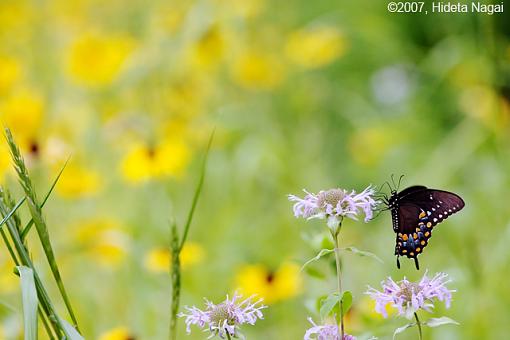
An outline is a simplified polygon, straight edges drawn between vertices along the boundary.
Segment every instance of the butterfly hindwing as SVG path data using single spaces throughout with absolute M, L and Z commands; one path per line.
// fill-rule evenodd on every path
M 417 205 L 407 202 L 405 203 L 400 203 L 398 208 L 399 220 L 399 226 L 397 232 L 396 238 L 395 255 L 406 256 L 409 258 L 414 258 L 421 253 L 428 243 L 428 239 L 431 237 L 433 225 L 430 221 L 430 216 L 428 216 L 424 210 Z

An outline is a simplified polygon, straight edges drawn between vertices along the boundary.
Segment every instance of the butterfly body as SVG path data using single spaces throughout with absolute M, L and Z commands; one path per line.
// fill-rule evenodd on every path
M 392 190 L 391 195 L 386 203 L 391 212 L 393 229 L 396 234 L 395 254 L 397 257 L 397 266 L 400 268 L 399 256 L 406 256 L 415 260 L 416 268 L 419 269 L 419 265 L 417 256 L 422 253 L 432 235 L 433 228 L 439 223 L 453 214 L 461 210 L 465 204 L 461 197 L 453 193 L 441 190 L 429 189 L 424 186 L 411 186 L 399 192 Z

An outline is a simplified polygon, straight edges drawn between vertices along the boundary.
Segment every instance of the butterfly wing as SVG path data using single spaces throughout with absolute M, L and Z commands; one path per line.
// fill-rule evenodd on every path
M 394 215 L 394 226 L 397 234 L 396 238 L 395 255 L 414 258 L 417 269 L 419 268 L 417 257 L 428 244 L 428 240 L 432 235 L 432 229 L 439 223 L 453 214 L 461 210 L 465 204 L 461 197 L 453 193 L 445 191 L 430 189 L 416 186 L 405 189 L 398 196 L 398 211 Z
M 423 190 L 418 190 L 406 195 L 399 195 L 400 199 L 399 200 L 400 205 L 407 203 L 417 205 L 428 215 L 433 227 L 453 214 L 461 210 L 465 205 L 465 204 L 461 197 L 453 193 L 445 191 L 432 189 L 427 189 Z

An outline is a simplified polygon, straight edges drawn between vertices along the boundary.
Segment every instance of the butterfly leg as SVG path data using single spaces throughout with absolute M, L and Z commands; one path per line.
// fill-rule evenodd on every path
M 419 264 L 417 256 L 415 258 L 414 256 L 415 265 L 417 270 L 419 270 Z
M 397 268 L 400 269 L 401 268 L 400 265 L 399 257 L 397 254 Z

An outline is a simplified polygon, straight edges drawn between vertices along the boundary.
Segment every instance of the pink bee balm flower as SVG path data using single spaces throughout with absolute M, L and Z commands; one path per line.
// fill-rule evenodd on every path
M 390 277 L 385 281 L 381 282 L 383 290 L 379 291 L 370 287 L 366 293 L 376 302 L 375 310 L 387 318 L 386 306 L 389 304 L 398 309 L 399 315 L 403 315 L 410 320 L 413 317 L 414 313 L 421 309 L 431 312 L 434 305 L 434 300 L 444 301 L 446 308 L 450 308 L 452 293 L 456 290 L 449 290 L 445 285 L 451 281 L 446 273 L 437 273 L 434 277 L 429 278 L 426 272 L 419 283 L 410 282 L 405 278 L 397 283 Z
M 307 318 L 312 325 L 312 327 L 307 330 L 304 337 L 304 340 L 340 340 L 339 330 L 338 332 L 338 326 L 333 324 L 325 325 L 319 325 L 315 324 L 311 318 Z M 344 333 L 343 340 L 356 340 L 356 337 Z
M 373 211 L 378 203 L 373 197 L 375 193 L 374 189 L 369 185 L 364 191 L 358 194 L 354 191 L 348 192 L 347 190 L 338 188 L 320 191 L 316 194 L 303 190 L 306 194 L 304 198 L 293 195 L 288 195 L 289 200 L 295 202 L 293 209 L 295 217 L 302 217 L 308 219 L 318 218 L 328 220 L 328 226 L 333 227 L 339 224 L 343 217 L 348 217 L 357 221 L 357 216 L 363 213 L 365 216 L 364 220 L 367 222 L 373 217 Z
M 180 313 L 178 317 L 185 317 L 186 329 L 189 335 L 191 332 L 191 325 L 196 325 L 201 328 L 207 327 L 211 333 L 208 339 L 217 336 L 223 339 L 227 337 L 242 337 L 239 330 L 239 326 L 245 324 L 254 325 L 258 319 L 263 319 L 262 309 L 267 307 L 261 304 L 262 299 L 253 302 L 253 297 L 242 300 L 242 296 L 236 293 L 231 299 L 227 296 L 226 300 L 218 304 L 206 300 L 206 309 L 202 310 L 194 306 L 191 307 L 185 306 L 187 313 Z

